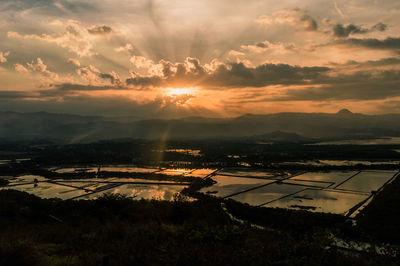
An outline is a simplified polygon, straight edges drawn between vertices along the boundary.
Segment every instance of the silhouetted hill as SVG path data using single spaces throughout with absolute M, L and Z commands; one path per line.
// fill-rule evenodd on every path
M 346 115 L 352 115 L 353 114 L 350 110 L 346 109 L 342 109 L 336 113 L 339 115 L 343 115 L 341 116 Z
M 400 136 L 400 114 L 376 115 L 368 115 L 353 113 L 348 110 L 344 109 L 336 113 L 282 113 L 263 115 L 248 114 L 234 118 L 214 118 L 192 117 L 180 119 L 164 120 L 160 119 L 142 120 L 126 117 L 116 117 L 112 118 L 81 116 L 65 114 L 55 114 L 43 112 L 33 113 L 0 112 L 0 138 L 7 139 L 39 139 L 54 138 L 66 140 L 70 142 L 91 141 L 105 139 L 128 138 L 182 138 L 191 139 L 214 138 L 239 138 L 243 137 L 263 141 L 291 141 L 296 142 L 316 139 L 366 138 L 388 136 Z
M 260 135 L 253 136 L 248 138 L 250 140 L 260 142 L 306 142 L 311 140 L 312 139 L 308 138 L 298 135 L 300 134 L 286 132 L 278 131 Z

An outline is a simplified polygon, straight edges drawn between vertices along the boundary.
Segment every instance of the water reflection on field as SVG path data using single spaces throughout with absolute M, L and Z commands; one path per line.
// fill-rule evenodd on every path
M 337 187 L 337 189 L 351 190 L 370 193 L 370 192 L 378 190 L 388 179 L 396 173 L 396 171 L 372 171 L 364 172 L 364 171 L 352 178 L 343 184 Z
M 302 161 L 294 161 L 275 163 L 272 165 L 276 165 L 281 167 L 285 167 L 294 165 L 311 166 L 317 166 L 321 167 L 332 166 L 356 166 L 363 165 L 361 166 L 383 165 L 400 165 L 400 161 L 398 160 L 373 160 L 375 161 L 367 160 L 306 160 Z
M 184 154 L 189 155 L 196 157 L 202 156 L 201 155 L 200 153 L 201 151 L 197 149 L 168 149 L 164 151 L 167 152 L 172 152 Z
M 340 172 L 335 171 L 333 172 L 309 172 L 305 173 L 295 176 L 289 180 L 298 180 L 315 181 L 328 182 L 334 184 L 338 184 L 344 181 L 351 176 L 352 176 L 358 173 L 358 171 Z
M 79 166 L 73 167 L 68 167 L 58 168 L 52 167 L 48 169 L 57 173 L 84 173 L 105 172 L 110 172 L 133 173 L 154 173 L 172 176 L 177 176 L 200 177 L 204 177 L 216 171 L 216 169 L 211 169 L 207 168 L 197 169 L 177 168 L 173 169 L 160 168 L 148 167 L 140 167 L 125 165 L 111 165 L 107 166 L 93 166 L 83 167 Z
M 383 138 L 367 139 L 345 140 L 329 141 L 321 142 L 310 144 L 308 145 L 387 145 L 400 144 L 400 137 L 387 137 Z
M 23 176 L 15 177 L 8 177 L 7 180 L 8 180 L 10 185 L 23 184 L 28 183 L 32 183 L 36 181 L 44 181 L 49 180 L 41 176 L 35 175 L 21 175 Z
M 96 199 L 105 193 L 117 194 L 118 193 L 126 196 L 132 198 L 139 200 L 142 199 L 148 199 L 163 200 L 172 201 L 180 192 L 184 187 L 182 186 L 155 185 L 149 185 L 123 184 L 125 185 L 120 185 L 108 190 L 105 192 L 101 192 L 85 195 L 79 199 Z
M 188 187 L 189 183 L 185 182 L 139 178 L 112 177 L 106 178 L 90 178 L 58 179 L 49 179 L 36 175 L 25 175 L 16 177 L 0 177 L 8 180 L 8 185 L 0 188 L 1 189 L 13 189 L 30 193 L 43 198 L 78 199 L 95 199 L 107 193 L 114 194 L 118 193 L 136 199 L 144 199 L 173 200 L 184 188 Z M 149 168 L 123 165 L 113 166 L 101 166 L 100 171 L 115 172 L 128 172 L 135 176 L 135 173 L 153 173 L 174 176 L 180 175 L 204 178 L 215 171 L 215 169 L 167 169 Z M 83 167 L 79 167 L 56 168 L 49 168 L 58 173 L 87 173 L 99 171 L 98 167 Z M 192 200 L 189 197 L 185 200 Z M 157 178 L 156 174 L 153 178 Z
M 211 174 L 217 170 L 215 169 L 204 168 L 202 169 L 196 169 L 186 175 L 187 176 L 194 177 L 198 177 L 203 178 Z
M 370 196 L 367 194 L 345 193 L 332 190 L 324 190 L 306 189 L 295 194 L 267 204 L 269 208 L 270 207 L 289 208 L 310 210 L 311 211 L 324 212 L 340 214 L 344 214 L 354 206 L 366 199 Z
M 247 203 L 254 206 L 259 206 L 267 203 L 281 198 L 287 195 L 298 192 L 305 189 L 305 186 L 297 186 L 285 184 L 274 183 L 267 186 L 262 187 L 248 192 L 239 194 L 229 198 L 242 202 Z
M 224 169 L 218 172 L 219 176 L 220 175 L 234 176 L 241 177 L 239 176 L 246 177 L 266 178 L 267 179 L 274 178 L 274 179 L 282 177 L 283 176 L 281 175 L 286 176 L 277 172 L 269 172 L 260 170 L 256 171 L 246 170 L 239 170 L 232 168 L 228 168 L 230 169 Z
M 0 189 L 12 189 L 29 193 L 37 196 L 43 198 L 59 198 L 64 200 L 80 196 L 86 194 L 85 190 L 81 189 L 77 189 L 72 187 L 68 187 L 60 184 L 44 182 L 41 182 L 37 184 L 32 184 L 18 185 L 10 187 L 4 187 Z
M 382 189 L 385 184 L 397 175 L 397 171 L 352 171 L 342 172 L 338 171 L 326 172 L 308 172 L 286 177 L 279 175 L 275 178 L 273 172 L 269 173 L 269 180 L 256 178 L 244 178 L 243 171 L 239 170 L 236 175 L 235 170 L 230 170 L 228 177 L 223 170 L 211 178 L 217 182 L 212 186 L 201 189 L 201 192 L 235 200 L 244 203 L 255 206 L 287 208 L 294 209 L 299 209 L 320 212 L 352 215 L 362 204 L 373 196 L 375 191 Z M 251 171 L 251 176 L 266 176 L 264 171 L 258 175 Z M 223 172 L 224 175 L 218 175 Z
M 8 186 L 2 187 L 0 189 L 13 189 L 30 193 L 42 198 L 59 198 L 64 200 L 69 199 L 95 199 L 107 193 L 114 194 L 119 193 L 128 197 L 139 199 L 173 200 L 176 195 L 184 188 L 188 186 L 188 183 L 178 183 L 170 181 L 162 181 L 141 179 L 127 178 L 121 179 L 117 178 L 78 180 L 68 181 L 70 180 L 49 180 L 35 176 L 35 178 L 40 178 L 41 181 L 27 183 L 26 177 L 20 179 L 18 178 L 12 179 Z
M 215 185 L 201 189 L 200 192 L 209 194 L 213 194 L 219 197 L 225 197 L 236 193 L 245 191 L 252 188 L 267 184 L 274 182 L 274 180 L 268 180 L 251 178 L 241 177 L 237 177 L 220 175 L 216 175 L 211 178 L 217 182 Z
M 101 171 L 114 172 L 118 172 L 145 173 L 150 173 L 155 172 L 160 170 L 157 168 L 138 167 L 134 166 L 124 165 L 113 165 L 103 166 L 99 165 L 101 166 L 93 166 L 83 167 L 79 166 L 73 167 L 66 167 L 58 168 L 52 167 L 48 169 L 57 173 L 77 173 L 82 172 L 91 173 Z
M 214 169 L 167 169 L 145 168 L 130 166 L 109 166 L 110 172 L 134 171 L 132 178 L 109 177 L 105 178 L 47 179 L 41 176 L 33 175 L 25 175 L 17 177 L 0 177 L 8 180 L 9 184 L 0 189 L 14 189 L 27 192 L 43 198 L 78 199 L 95 199 L 107 193 L 114 194 L 119 193 L 135 199 L 146 199 L 173 200 L 184 188 L 190 186 L 188 182 L 177 182 L 170 180 L 159 180 L 140 178 L 133 178 L 135 173 L 144 173 L 149 171 L 159 174 L 174 176 L 197 177 L 203 178 L 210 177 L 216 182 L 211 186 L 202 188 L 199 192 L 218 197 L 231 199 L 255 206 L 288 208 L 330 213 L 354 215 L 360 210 L 359 206 L 366 206 L 377 190 L 381 190 L 385 184 L 397 176 L 397 171 L 389 170 L 347 171 L 311 172 L 288 173 L 275 171 L 266 171 L 235 169 L 234 168 L 218 170 Z M 74 172 L 78 169 L 85 169 L 89 171 L 95 171 L 95 167 L 87 168 L 65 168 L 57 170 Z

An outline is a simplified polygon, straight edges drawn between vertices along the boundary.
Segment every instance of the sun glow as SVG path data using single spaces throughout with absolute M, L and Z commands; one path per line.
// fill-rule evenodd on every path
M 168 88 L 167 91 L 167 95 L 172 96 L 190 95 L 193 95 L 195 92 L 195 88 L 192 88 L 187 87 L 183 88 Z

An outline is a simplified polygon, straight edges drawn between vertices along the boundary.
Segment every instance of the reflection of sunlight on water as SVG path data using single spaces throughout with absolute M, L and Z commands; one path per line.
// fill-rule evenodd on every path
M 148 193 L 148 197 L 152 199 L 161 200 L 165 200 L 165 191 L 157 190 L 156 190 L 152 189 L 154 190 L 149 190 Z
M 108 192 L 114 194 L 118 193 L 125 196 L 130 197 L 137 199 L 145 199 L 168 200 L 173 200 L 174 194 L 179 193 L 184 188 L 181 186 L 155 185 L 140 185 L 126 184 L 112 189 L 112 191 L 105 191 L 100 194 L 104 194 Z
M 342 172 L 338 171 L 328 172 L 309 172 L 292 177 L 285 180 L 267 179 L 258 179 L 242 176 L 246 173 L 243 171 L 236 171 L 232 170 L 220 171 L 217 175 L 212 177 L 217 183 L 212 186 L 201 189 L 200 192 L 207 193 L 220 197 L 227 197 L 237 201 L 255 206 L 274 207 L 306 210 L 310 211 L 341 214 L 347 214 L 349 210 L 361 203 L 369 197 L 373 191 L 378 190 L 398 172 L 391 170 L 363 171 L 359 172 L 355 171 Z M 260 176 L 255 172 L 249 171 L 248 173 L 255 176 Z M 266 182 L 264 186 L 262 182 Z
M 354 190 L 356 191 L 367 192 L 376 191 L 394 175 L 398 171 L 381 171 L 377 172 L 373 171 L 362 171 L 361 173 L 355 176 L 350 180 L 339 186 L 338 189 Z
M 344 214 L 355 205 L 364 200 L 370 195 L 366 194 L 362 194 L 344 193 L 336 191 L 328 191 L 308 189 L 303 192 L 298 193 L 290 197 L 276 201 L 265 206 L 270 207 L 291 208 L 298 209 L 307 208 L 311 211 L 330 213 L 340 214 Z
M 203 178 L 212 173 L 216 171 L 216 169 L 212 169 L 204 168 L 202 169 L 196 169 L 191 172 L 192 173 L 187 174 L 187 176 L 196 177 L 201 177 Z
M 356 171 L 341 172 L 339 171 L 334 171 L 330 172 L 309 172 L 299 175 L 295 176 L 289 180 L 300 180 L 315 181 L 332 182 L 336 184 L 338 184 L 345 180 L 349 177 L 354 175 L 358 172 Z
M 121 166 L 103 166 L 99 169 L 101 169 L 101 171 L 115 172 L 124 172 L 143 173 L 149 173 L 154 172 L 158 170 L 157 168 L 147 168 L 139 167 Z
M 355 171 L 309 172 L 293 176 L 287 179 L 277 173 L 258 171 L 236 171 L 232 169 L 226 169 L 211 177 L 216 182 L 213 186 L 202 188 L 200 192 L 222 197 L 228 197 L 237 201 L 257 206 L 303 209 L 319 212 L 327 212 L 343 214 L 370 196 L 372 192 L 379 189 L 398 172 L 390 170 L 363 171 L 359 172 Z M 33 175 L 25 175 L 20 177 L 6 178 L 11 182 L 11 186 L 0 187 L 0 189 L 14 189 L 30 193 L 43 198 L 54 198 L 69 199 L 77 197 L 81 199 L 95 199 L 107 193 L 125 195 L 132 198 L 139 199 L 174 200 L 174 195 L 178 195 L 185 186 L 173 185 L 151 184 L 151 182 L 161 182 L 156 180 L 152 180 L 128 178 L 101 178 L 81 179 L 72 181 L 64 180 L 50 181 L 44 177 Z M 205 176 L 215 171 L 212 169 L 165 169 L 158 172 L 172 175 Z M 146 184 L 136 184 L 122 183 L 125 182 L 146 182 Z
M 156 173 L 158 173 L 168 175 L 174 176 L 177 175 L 184 175 L 188 174 L 193 170 L 191 169 L 187 169 L 181 168 L 183 169 L 166 169 L 159 172 Z
M 40 182 L 42 183 L 34 184 L 20 185 L 9 187 L 3 187 L 0 189 L 14 189 L 20 191 L 26 192 L 37 196 L 43 198 L 54 198 L 67 199 L 78 196 L 84 195 L 87 193 L 83 190 L 78 189 L 50 183 Z
M 164 151 L 167 152 L 174 152 L 184 154 L 190 155 L 196 157 L 201 156 L 200 151 L 200 150 L 184 149 L 168 149 Z

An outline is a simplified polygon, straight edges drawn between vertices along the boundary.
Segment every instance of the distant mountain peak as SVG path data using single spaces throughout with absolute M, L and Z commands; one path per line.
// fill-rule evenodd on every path
M 345 108 L 343 109 L 342 109 L 336 113 L 339 115 L 348 115 L 353 114 L 351 111 Z

